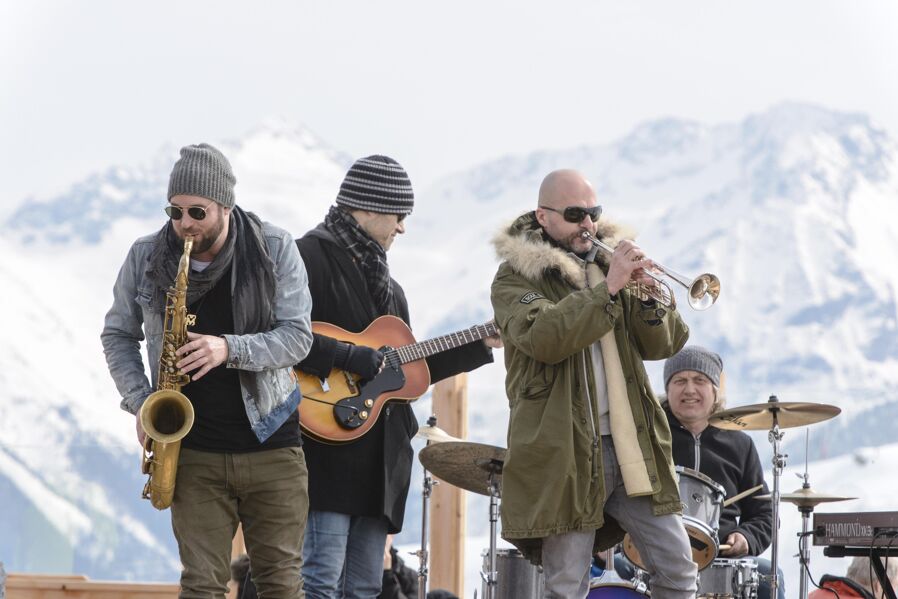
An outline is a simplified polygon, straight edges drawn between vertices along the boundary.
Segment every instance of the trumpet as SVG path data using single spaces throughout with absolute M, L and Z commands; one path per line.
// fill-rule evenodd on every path
M 687 301 L 692 308 L 699 311 L 705 310 L 713 305 L 719 297 L 720 291 L 720 280 L 715 274 L 705 273 L 691 280 L 666 267 L 656 263 L 655 268 L 659 274 L 646 270 L 646 274 L 655 281 L 656 285 L 650 286 L 631 281 L 628 285 L 636 294 L 639 298 L 644 300 L 653 299 L 665 306 L 671 308 L 676 308 L 676 299 L 670 285 L 661 277 L 667 277 L 687 290 Z M 614 248 L 595 237 L 587 231 L 582 231 L 581 238 L 589 241 L 597 248 L 610 255 L 614 252 Z

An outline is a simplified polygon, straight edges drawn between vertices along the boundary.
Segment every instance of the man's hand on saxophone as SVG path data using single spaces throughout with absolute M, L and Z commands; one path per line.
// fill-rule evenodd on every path
M 191 376 L 191 380 L 198 380 L 212 369 L 226 362 L 228 357 L 228 346 L 224 338 L 212 335 L 205 335 L 187 331 L 189 342 L 180 347 L 176 352 L 177 356 L 181 358 L 175 365 L 184 373 L 190 373 L 198 368 L 200 370 Z

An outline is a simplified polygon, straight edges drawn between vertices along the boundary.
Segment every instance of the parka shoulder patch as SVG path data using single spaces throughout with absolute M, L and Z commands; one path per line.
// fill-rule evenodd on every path
M 524 304 L 528 304 L 538 299 L 544 299 L 544 296 L 536 292 L 529 292 L 519 299 L 520 303 Z

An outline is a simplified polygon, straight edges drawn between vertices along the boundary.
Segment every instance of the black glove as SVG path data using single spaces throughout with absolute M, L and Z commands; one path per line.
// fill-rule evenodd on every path
M 334 365 L 342 370 L 357 374 L 367 380 L 373 379 L 377 374 L 380 368 L 384 358 L 384 354 L 380 351 L 366 346 L 354 345 L 341 342 L 337 344 L 336 352 L 334 360 Z

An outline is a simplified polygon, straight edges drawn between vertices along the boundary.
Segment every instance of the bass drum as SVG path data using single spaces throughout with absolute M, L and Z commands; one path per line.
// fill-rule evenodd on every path
M 648 594 L 637 589 L 634 584 L 628 582 L 606 583 L 598 582 L 590 585 L 590 589 L 587 595 L 587 599 L 648 599 Z

